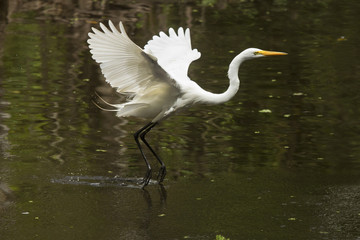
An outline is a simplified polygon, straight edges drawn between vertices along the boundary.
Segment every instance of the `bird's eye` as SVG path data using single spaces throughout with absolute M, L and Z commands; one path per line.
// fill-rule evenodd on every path
M 253 55 L 260 55 L 261 53 L 257 51 L 253 53 L 255 54 Z

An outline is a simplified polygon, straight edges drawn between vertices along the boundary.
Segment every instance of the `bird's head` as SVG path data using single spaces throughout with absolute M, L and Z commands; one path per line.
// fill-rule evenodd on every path
M 245 50 L 241 53 L 241 54 L 243 58 L 247 60 L 267 56 L 285 55 L 287 55 L 288 54 L 284 52 L 268 51 L 256 48 L 249 48 Z

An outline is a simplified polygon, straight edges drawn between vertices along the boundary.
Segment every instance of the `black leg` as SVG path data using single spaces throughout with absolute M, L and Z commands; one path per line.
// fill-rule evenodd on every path
M 148 128 L 154 124 L 150 122 L 150 123 L 146 125 L 142 128 L 138 130 L 138 131 L 134 133 L 134 137 L 138 147 L 146 164 L 147 168 L 147 171 L 143 179 L 142 183 L 144 184 L 143 187 L 145 187 L 149 182 L 151 178 L 151 174 L 152 170 L 150 165 L 142 149 L 141 145 L 139 141 L 139 135 Z
M 140 133 L 140 137 L 142 140 L 152 153 L 161 165 L 158 175 L 157 180 L 158 178 L 159 183 L 161 183 L 163 181 L 166 174 L 166 167 L 164 163 L 158 156 L 146 140 L 145 137 L 148 132 L 155 126 L 157 125 L 157 122 L 151 124 L 148 128 L 144 129 L 144 131 Z

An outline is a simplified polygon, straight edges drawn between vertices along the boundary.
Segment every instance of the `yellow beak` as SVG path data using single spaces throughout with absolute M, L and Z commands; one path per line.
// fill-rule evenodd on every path
M 262 51 L 258 51 L 258 53 L 263 55 L 265 56 L 269 56 L 282 55 L 286 55 L 289 53 L 282 52 L 270 51 L 260 50 Z

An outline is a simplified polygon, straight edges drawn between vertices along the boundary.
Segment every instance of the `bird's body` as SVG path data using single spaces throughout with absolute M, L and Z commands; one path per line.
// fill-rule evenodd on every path
M 177 33 L 170 27 L 168 36 L 162 32 L 147 43 L 143 49 L 137 46 L 127 35 L 121 21 L 119 25 L 120 33 L 115 27 L 111 21 L 109 21 L 110 30 L 100 23 L 103 32 L 93 28 L 93 33 L 89 33 L 89 46 L 94 59 L 99 63 L 107 82 L 120 93 L 127 95 L 128 99 L 124 104 L 108 104 L 114 107 L 118 117 L 125 117 L 132 116 L 147 119 L 151 122 L 135 133 L 135 139 L 147 165 L 148 170 L 143 182 L 145 187 L 151 179 L 151 168 L 138 140 L 139 136 L 161 164 L 159 175 L 159 183 L 163 180 L 166 172 L 164 164 L 145 140 L 145 136 L 157 123 L 182 107 L 189 106 L 199 103 L 212 104 L 219 104 L 230 100 L 238 91 L 240 83 L 238 76 L 238 71 L 242 62 L 249 59 L 270 55 L 285 55 L 287 53 L 266 51 L 255 48 L 246 49 L 234 58 L 229 66 L 228 75 L 230 82 L 228 89 L 223 93 L 217 94 L 206 91 L 188 77 L 188 69 L 192 61 L 199 59 L 201 55 L 196 49 L 191 48 L 190 29 L 179 28 Z

